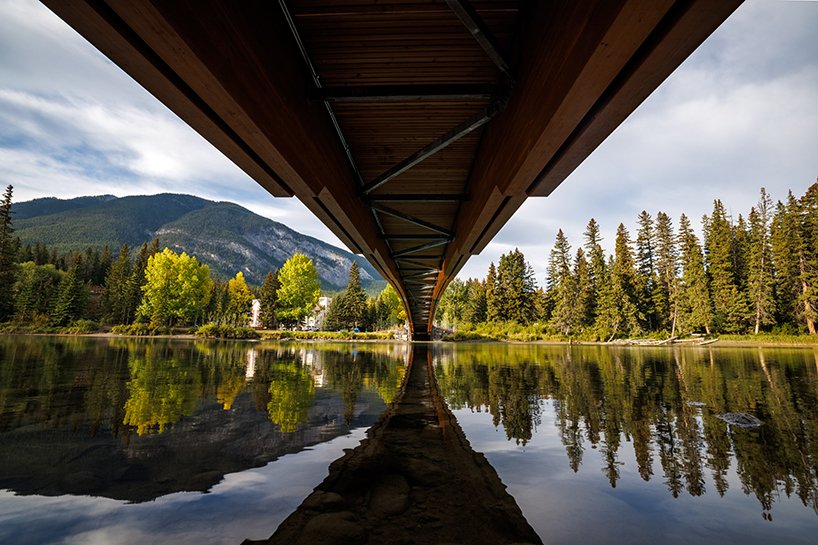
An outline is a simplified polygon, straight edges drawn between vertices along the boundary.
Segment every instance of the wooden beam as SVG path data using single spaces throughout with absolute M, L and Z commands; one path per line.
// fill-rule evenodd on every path
M 495 85 L 469 84 L 459 84 L 439 85 L 383 85 L 328 87 L 314 89 L 311 96 L 315 99 L 332 102 L 378 102 L 401 101 L 470 101 L 489 100 L 499 91 Z

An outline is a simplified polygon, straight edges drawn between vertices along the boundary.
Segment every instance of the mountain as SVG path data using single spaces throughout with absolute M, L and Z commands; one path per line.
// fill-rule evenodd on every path
M 361 280 L 366 287 L 377 288 L 386 285 L 381 277 L 365 259 L 314 238 L 301 234 L 282 224 L 260 216 L 234 203 L 212 201 L 188 195 L 174 194 L 160 194 L 149 196 L 113 197 L 108 195 L 64 200 L 51 198 L 34 200 L 13 205 L 12 209 L 15 233 L 23 244 L 43 243 L 60 251 L 76 250 L 107 245 L 115 252 L 123 243 L 133 247 L 158 237 L 161 245 L 196 256 L 199 261 L 208 265 L 215 277 L 229 278 L 241 270 L 250 283 L 260 284 L 268 271 L 278 268 L 297 251 L 312 258 L 324 289 L 340 289 L 346 285 L 348 272 L 353 259 L 361 266 Z

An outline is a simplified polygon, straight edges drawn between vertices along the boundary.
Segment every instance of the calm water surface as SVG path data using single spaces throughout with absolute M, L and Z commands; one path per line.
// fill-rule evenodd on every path
M 269 537 L 278 525 L 326 475 L 328 464 L 357 443 L 398 391 L 410 351 L 406 345 L 282 344 L 1 336 L 0 341 L 0 543 L 19 544 L 72 543 L 156 543 L 227 544 Z
M 743 544 L 818 543 L 818 349 L 792 349 L 572 347 L 532 345 L 463 345 L 442 347 L 435 355 L 436 376 L 442 391 L 475 450 L 484 453 L 546 544 L 612 543 L 739 543 Z M 718 417 L 726 413 L 747 413 L 762 421 L 759 427 L 747 428 L 731 425 Z
M 329 463 L 354 446 L 397 393 L 409 355 L 408 344 L 300 344 L 2 336 L 0 340 L 0 543 L 124 543 L 231 543 L 266 538 L 326 475 Z M 693 543 L 818 543 L 818 349 L 787 349 L 571 347 L 534 345 L 438 345 L 433 349 L 438 384 L 475 449 L 485 454 L 546 544 Z M 742 428 L 718 418 L 726 413 L 745 413 L 761 420 L 759 427 Z

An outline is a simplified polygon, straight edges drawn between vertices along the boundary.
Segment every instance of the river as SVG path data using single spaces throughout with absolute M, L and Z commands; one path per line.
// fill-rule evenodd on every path
M 0 542 L 20 544 L 65 543 L 239 543 L 246 538 L 266 539 L 324 477 L 330 463 L 357 445 L 399 391 L 412 348 L 404 343 L 274 343 L 151 339 L 2 336 L 0 340 Z M 545 543 L 813 543 L 818 529 L 818 353 L 815 349 L 623 347 L 437 343 L 431 351 L 438 387 L 474 449 L 484 454 Z

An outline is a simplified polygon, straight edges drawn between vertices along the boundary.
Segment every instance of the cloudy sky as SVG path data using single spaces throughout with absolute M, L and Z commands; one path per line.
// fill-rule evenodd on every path
M 641 210 L 668 212 L 676 221 L 683 211 L 697 222 L 719 197 L 736 217 L 749 211 L 763 185 L 776 201 L 785 197 L 788 189 L 800 196 L 818 175 L 818 1 L 749 0 L 548 198 L 530 198 L 481 255 L 472 258 L 460 276 L 484 276 L 489 262 L 518 246 L 534 267 L 538 282 L 544 283 L 548 254 L 557 229 L 562 228 L 575 248 L 580 243 L 585 224 L 592 216 L 601 224 L 606 245 L 612 246 L 615 229 L 621 221 L 634 233 L 636 217 Z M 70 197 L 106 193 L 118 195 L 184 192 L 211 199 L 235 201 L 258 213 L 336 245 L 342 244 L 295 199 L 274 199 L 52 13 L 34 0 L 0 0 L 0 186 L 14 185 L 16 202 L 44 196 Z

